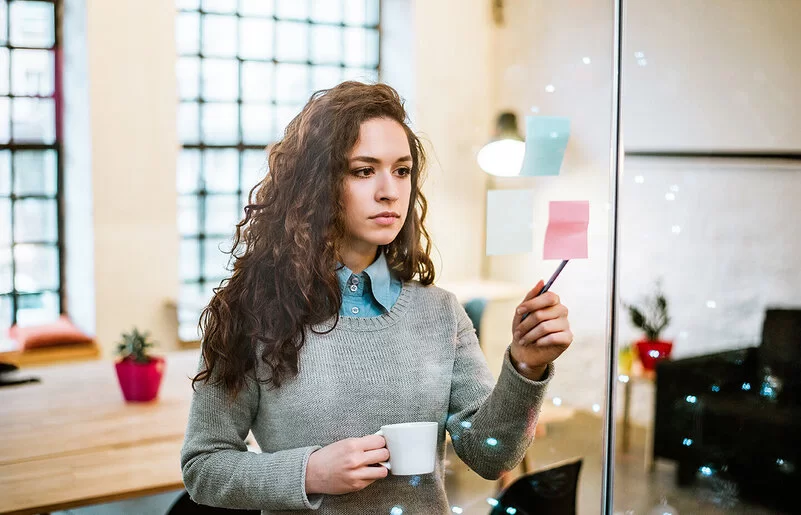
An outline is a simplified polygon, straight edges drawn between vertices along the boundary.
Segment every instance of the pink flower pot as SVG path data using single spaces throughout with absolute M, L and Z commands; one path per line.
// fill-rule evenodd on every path
M 121 360 L 115 364 L 117 375 L 125 400 L 129 402 L 146 402 L 151 401 L 157 397 L 166 365 L 165 359 L 159 357 L 154 357 L 147 363 L 138 363 L 130 359 Z
M 672 350 L 673 343 L 670 341 L 654 340 L 656 341 L 646 340 L 640 340 L 635 343 L 638 356 L 642 364 L 644 370 L 653 371 L 658 361 L 669 358 Z

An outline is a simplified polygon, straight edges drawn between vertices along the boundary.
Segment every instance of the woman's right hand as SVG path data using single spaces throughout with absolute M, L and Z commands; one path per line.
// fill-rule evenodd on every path
M 389 459 L 389 451 L 385 448 L 385 437 L 378 435 L 370 435 L 358 438 L 349 438 L 335 442 L 312 453 L 309 457 L 306 469 L 306 494 L 329 494 L 338 495 L 362 490 L 377 480 L 386 477 L 389 470 L 383 466 L 370 466 Z

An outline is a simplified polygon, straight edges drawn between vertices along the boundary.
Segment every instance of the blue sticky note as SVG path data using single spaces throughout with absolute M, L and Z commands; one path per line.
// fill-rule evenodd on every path
M 534 199 L 533 190 L 489 190 L 487 196 L 486 255 L 501 255 L 531 252 L 533 247 L 533 231 Z
M 560 170 L 570 133 L 570 120 L 565 117 L 535 116 L 526 116 L 525 156 L 520 176 L 539 176 L 558 175 Z

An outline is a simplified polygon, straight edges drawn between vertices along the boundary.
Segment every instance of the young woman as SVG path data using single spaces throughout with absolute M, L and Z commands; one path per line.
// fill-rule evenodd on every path
M 429 240 L 424 224 L 427 203 L 421 191 L 424 166 L 423 146 L 406 123 L 406 113 L 397 92 L 388 86 L 348 82 L 314 95 L 287 128 L 284 139 L 270 148 L 268 176 L 252 191 L 245 219 L 238 224 L 234 244 L 233 276 L 219 287 L 201 316 L 202 354 L 181 460 L 185 487 L 196 502 L 212 506 L 258 509 L 267 514 L 309 510 L 334 514 L 394 513 L 417 514 L 450 513 L 444 487 L 445 430 L 449 432 L 457 455 L 481 476 L 492 479 L 517 466 L 530 444 L 547 384 L 553 373 L 552 361 L 572 343 L 566 309 L 552 292 L 537 297 L 542 281 L 524 298 L 512 320 L 512 339 L 495 385 L 469 318 L 453 294 L 435 287 Z M 383 436 L 373 435 L 383 424 L 432 420 L 439 423 L 436 472 L 412 477 L 391 475 L 379 462 L 389 459 Z M 263 453 L 248 453 L 244 440 L 251 430 Z

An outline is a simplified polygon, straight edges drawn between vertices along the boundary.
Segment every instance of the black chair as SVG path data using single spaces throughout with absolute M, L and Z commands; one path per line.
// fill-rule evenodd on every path
M 575 515 L 579 474 L 583 460 L 580 458 L 574 461 L 542 471 L 522 476 L 509 486 L 498 498 L 498 502 L 491 511 L 489 515 L 505 515 L 512 513 L 519 515 Z M 508 508 L 513 508 L 511 513 Z
M 184 493 L 173 503 L 166 515 L 259 515 L 261 510 L 228 509 L 206 506 L 195 503 L 190 497 L 188 492 L 184 491 Z
M 797 510 L 797 495 L 801 487 L 801 362 L 801 309 L 767 309 L 763 325 L 762 340 L 759 346 L 676 360 L 662 360 L 656 366 L 656 401 L 654 441 L 654 457 L 672 460 L 677 463 L 677 483 L 682 486 L 691 485 L 696 479 L 713 474 L 733 480 L 742 498 L 780 509 Z

